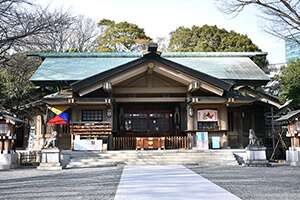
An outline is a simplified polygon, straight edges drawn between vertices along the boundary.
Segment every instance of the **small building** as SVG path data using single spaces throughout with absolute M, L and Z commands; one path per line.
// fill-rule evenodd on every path
M 294 110 L 282 116 L 278 119 L 276 121 L 280 122 L 287 127 L 286 137 L 290 138 L 291 142 L 291 146 L 287 152 L 286 150 L 286 160 L 292 165 L 296 165 L 300 166 L 300 110 Z
M 149 149 L 164 149 L 197 148 L 201 142 L 208 143 L 202 147 L 209 148 L 244 148 L 248 143 L 248 135 L 249 129 L 254 129 L 258 137 L 267 138 L 265 127 L 265 113 L 270 111 L 271 106 L 275 108 L 280 107 L 279 101 L 273 97 L 255 89 L 267 83 L 270 79 L 250 58 L 254 56 L 261 56 L 266 54 L 259 52 L 180 52 L 158 53 L 156 45 L 150 45 L 146 53 L 34 53 L 29 55 L 42 57 L 43 62 L 31 79 L 34 84 L 43 87 L 54 86 L 61 89 L 58 92 L 45 96 L 44 100 L 48 106 L 48 126 L 57 131 L 57 144 L 62 149 L 85 150 L 106 149 L 110 150 Z M 44 134 L 49 134 L 42 131 L 41 127 L 42 120 L 37 120 L 36 132 L 37 138 L 45 138 Z
M 14 153 L 16 144 L 16 131 L 19 125 L 23 123 L 25 123 L 9 112 L 5 111 L 1 110 L 3 111 L 0 111 L 0 170 L 6 169 L 10 169 L 12 166 L 14 162 L 15 157 Z

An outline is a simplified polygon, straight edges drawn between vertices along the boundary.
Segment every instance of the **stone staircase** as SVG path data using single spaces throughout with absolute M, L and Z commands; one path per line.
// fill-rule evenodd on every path
M 76 151 L 62 151 L 62 157 L 63 165 L 67 168 L 77 168 L 92 167 L 111 166 L 120 164 L 131 165 L 179 165 L 177 164 L 186 165 L 198 165 L 205 166 L 228 165 L 239 165 L 234 155 L 236 153 L 242 152 L 244 150 L 237 150 L 227 149 L 225 150 L 209 150 L 205 151 L 183 150 L 172 150 L 150 151 L 110 151 L 104 152 Z

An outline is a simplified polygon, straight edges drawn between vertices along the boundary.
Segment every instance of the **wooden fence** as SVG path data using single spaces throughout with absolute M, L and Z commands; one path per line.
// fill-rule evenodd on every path
M 135 150 L 136 148 L 136 137 L 128 136 L 126 137 L 113 137 L 112 140 L 112 149 L 115 150 Z M 187 149 L 188 146 L 187 141 L 187 136 L 169 136 L 165 137 L 165 148 L 168 149 Z
M 112 149 L 115 150 L 135 150 L 136 148 L 136 137 L 131 137 L 127 136 L 129 137 L 113 137 L 112 142 Z
M 167 136 L 165 140 L 165 143 L 166 149 L 186 149 L 188 145 L 187 144 L 187 136 Z

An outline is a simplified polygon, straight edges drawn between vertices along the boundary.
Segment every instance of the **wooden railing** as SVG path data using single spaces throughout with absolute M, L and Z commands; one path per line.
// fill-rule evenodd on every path
M 70 125 L 70 127 L 71 133 L 74 135 L 110 135 L 112 132 L 112 127 L 110 122 L 75 122 Z
M 187 144 L 187 136 L 167 136 L 165 140 L 165 143 L 166 149 L 186 149 L 188 145 Z
M 113 137 L 112 142 L 112 149 L 115 150 L 135 150 L 136 148 L 136 137 L 132 137 L 126 136 L 128 137 Z
M 137 137 L 129 136 L 125 136 L 127 137 L 113 137 L 112 140 L 112 149 L 115 150 L 133 150 L 137 149 L 137 145 L 136 141 Z M 166 149 L 187 149 L 188 145 L 187 144 L 187 136 L 168 136 L 163 138 L 165 139 L 163 141 L 166 143 L 164 145 Z

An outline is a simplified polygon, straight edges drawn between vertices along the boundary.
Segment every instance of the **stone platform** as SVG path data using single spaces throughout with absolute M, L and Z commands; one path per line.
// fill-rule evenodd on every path
M 13 153 L 3 153 L 5 154 L 0 154 L 0 170 L 8 170 L 16 167 L 17 165 L 17 154 Z
M 41 152 L 41 162 L 39 166 L 36 168 L 39 170 L 54 170 L 54 171 L 58 170 L 62 170 L 62 166 L 60 160 L 60 150 L 56 148 L 51 148 L 49 149 L 43 149 Z
M 268 166 L 269 164 L 267 159 L 266 158 L 266 147 L 261 147 L 251 146 L 246 148 L 246 152 L 245 165 L 248 166 L 252 166 L 256 167 L 261 166 Z

